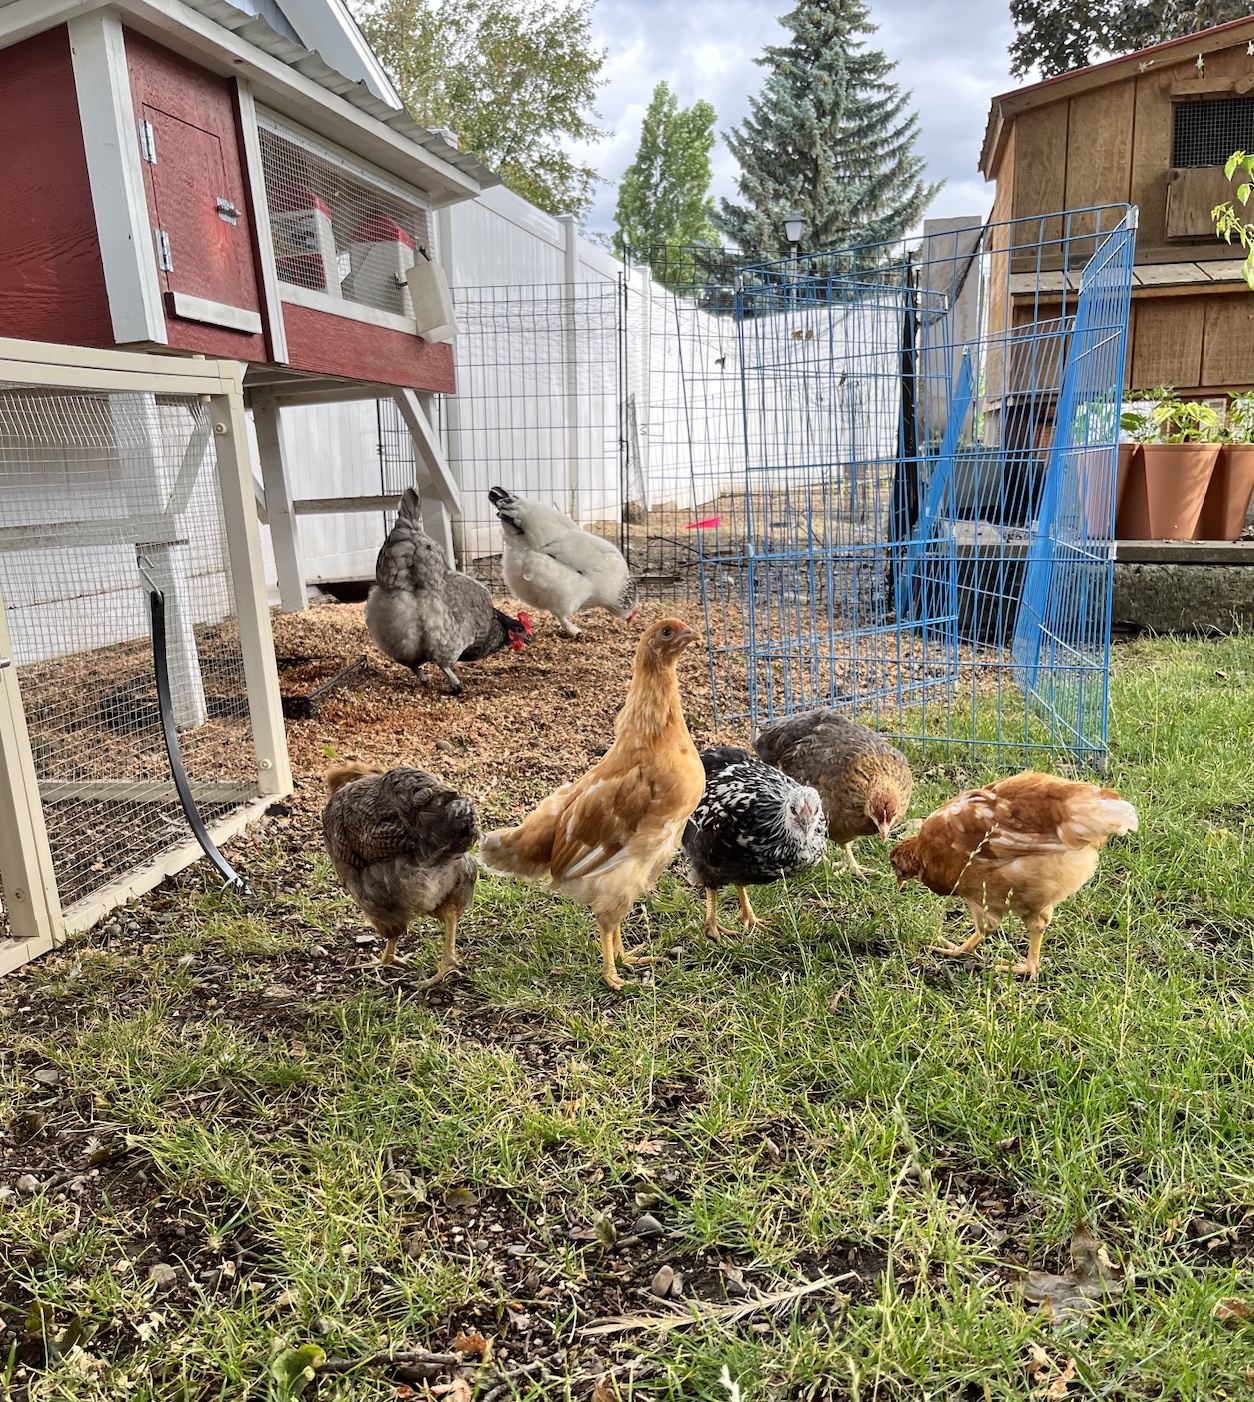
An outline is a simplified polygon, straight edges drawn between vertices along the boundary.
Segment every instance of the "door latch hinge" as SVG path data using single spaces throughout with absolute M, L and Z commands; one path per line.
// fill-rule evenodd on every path
M 216 210 L 219 217 L 225 222 L 235 224 L 240 216 L 240 211 L 230 199 L 223 197 L 216 197 Z
M 157 161 L 155 131 L 152 122 L 142 119 L 138 123 L 141 156 L 145 161 L 155 164 Z
M 170 240 L 166 231 L 157 228 L 155 235 L 158 265 L 161 271 L 169 272 L 173 270 L 173 264 Z

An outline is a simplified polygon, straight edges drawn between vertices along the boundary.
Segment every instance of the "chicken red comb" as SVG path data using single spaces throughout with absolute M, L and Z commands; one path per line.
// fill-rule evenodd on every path
M 716 515 L 687 525 L 686 529 L 695 530 L 714 528 L 719 527 L 721 520 L 721 515 Z
M 532 632 L 531 621 L 529 615 L 521 610 L 517 616 L 518 620 L 522 625 L 527 637 L 532 637 Z

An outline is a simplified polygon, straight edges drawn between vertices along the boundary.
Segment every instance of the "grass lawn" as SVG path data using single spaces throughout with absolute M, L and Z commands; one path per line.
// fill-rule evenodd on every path
M 1109 782 L 1139 807 L 1141 832 L 1107 850 L 1095 880 L 1058 913 L 1035 986 L 992 972 L 994 957 L 1022 948 L 1017 921 L 988 943 L 988 960 L 955 967 L 927 953 L 947 907 L 917 885 L 898 893 L 882 846 L 859 844 L 875 874 L 858 882 L 835 865 L 754 898 L 770 929 L 716 947 L 701 938 L 699 895 L 671 875 L 631 924 L 663 959 L 655 979 L 620 997 L 603 987 L 589 918 L 550 895 L 487 876 L 462 930 L 470 979 L 428 996 L 416 989 L 437 955 L 434 923 L 410 936 L 411 968 L 381 971 L 316 839 L 312 804 L 271 820 L 240 847 L 257 896 L 252 908 L 217 895 L 203 864 L 0 987 L 0 1396 L 22 1399 L 276 1399 L 301 1395 L 279 1375 L 306 1344 L 357 1368 L 324 1374 L 307 1395 L 328 1398 L 835 1398 L 1240 1398 L 1254 1393 L 1254 1323 L 1214 1318 L 1219 1300 L 1254 1296 L 1254 640 L 1137 642 L 1115 650 Z M 1083 1219 L 1126 1275 L 1122 1290 L 1079 1321 L 1044 1317 L 1013 1288 L 1017 1267 L 1064 1271 L 1072 1232 Z M 613 1320 L 669 1310 L 648 1289 L 663 1265 L 682 1276 L 682 1328 L 620 1328 Z M 986 774 L 935 763 L 919 771 L 914 813 Z M 467 1358 L 390 1367 L 368 1360 L 383 1349 L 447 1352 L 462 1332 Z M 773 1312 L 756 1293 L 793 1292 Z

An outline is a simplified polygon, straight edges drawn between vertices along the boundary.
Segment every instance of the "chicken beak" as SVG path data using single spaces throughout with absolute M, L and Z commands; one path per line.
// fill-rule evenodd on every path
M 891 821 L 887 819 L 882 819 L 877 822 L 878 830 L 883 841 L 888 842 L 890 839 L 893 825 Z
M 677 634 L 676 641 L 677 647 L 685 647 L 697 640 L 698 635 L 697 631 L 686 625 L 681 625 L 682 630 Z

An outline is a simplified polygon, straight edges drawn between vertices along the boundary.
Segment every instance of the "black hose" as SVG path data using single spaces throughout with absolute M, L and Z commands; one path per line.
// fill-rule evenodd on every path
M 243 895 L 251 894 L 245 882 L 236 872 L 217 847 L 209 833 L 198 810 L 182 760 L 177 731 L 175 726 L 168 665 L 165 603 L 163 594 L 155 588 L 149 590 L 154 667 L 161 723 L 172 776 L 183 812 L 200 847 L 224 879 L 227 887 Z

